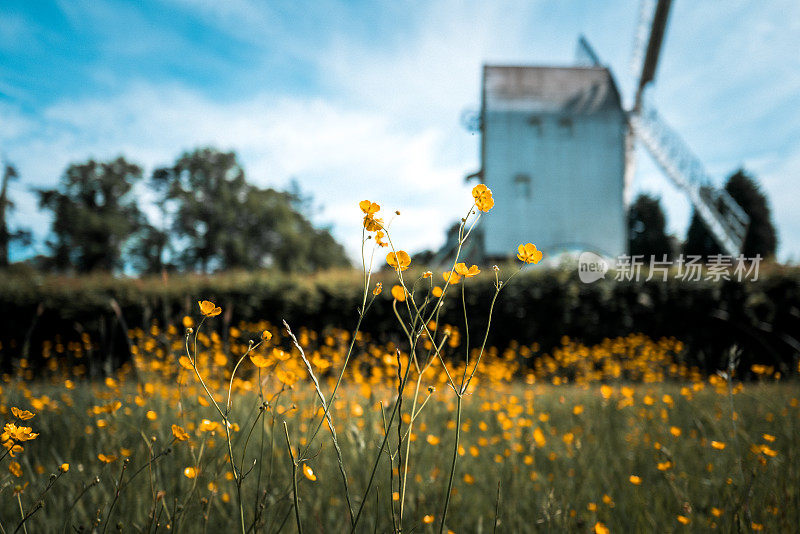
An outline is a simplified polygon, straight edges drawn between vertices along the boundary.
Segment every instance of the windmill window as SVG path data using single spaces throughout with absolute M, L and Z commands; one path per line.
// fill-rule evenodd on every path
M 531 198 L 532 191 L 531 190 L 531 181 L 530 177 L 526 174 L 518 174 L 513 178 L 514 188 L 515 194 L 517 198 L 523 198 L 527 200 Z
M 541 119 L 537 116 L 531 116 L 528 120 L 528 124 L 536 131 L 537 135 L 542 135 L 542 123 Z
M 567 135 L 572 135 L 573 131 L 573 122 L 571 118 L 567 117 L 563 117 L 559 119 L 558 124 L 561 131 Z

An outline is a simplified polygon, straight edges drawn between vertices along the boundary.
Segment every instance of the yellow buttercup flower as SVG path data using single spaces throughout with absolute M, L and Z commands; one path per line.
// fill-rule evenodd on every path
M 68 463 L 63 463 L 59 466 L 59 470 L 64 473 L 68 472 L 70 467 Z
M 269 341 L 271 340 L 273 336 L 271 332 L 269 330 L 265 330 L 262 332 L 261 339 L 264 341 Z
M 9 456 L 13 458 L 19 453 L 25 449 L 20 445 L 15 443 L 11 440 L 6 440 L 8 441 L 3 441 L 2 445 L 8 450 Z
M 386 259 L 387 264 L 397 270 L 404 271 L 408 268 L 411 262 L 410 256 L 404 250 L 400 250 L 395 253 L 394 252 L 387 254 Z
M 171 428 L 173 436 L 179 441 L 189 441 L 189 436 L 182 427 L 176 424 L 172 424 Z
M 380 206 L 376 203 L 366 200 L 359 202 L 359 206 L 363 213 L 365 213 L 363 224 L 365 229 L 370 232 L 381 230 L 382 226 L 382 220 L 374 217 L 374 214 L 380 210 Z M 380 245 L 381 243 L 380 238 L 376 237 Z
M 286 371 L 280 368 L 277 368 L 275 374 L 276 378 L 282 383 L 288 386 L 292 385 L 296 382 L 298 378 L 296 374 L 292 371 Z
M 635 475 L 631 475 L 629 478 L 629 480 L 633 485 L 637 485 L 637 486 L 641 484 L 641 479 L 639 476 Z
M 318 479 L 317 478 L 313 471 L 307 464 L 303 463 L 302 470 L 303 474 L 308 480 L 312 481 L 316 481 Z
M 434 522 L 434 516 L 432 515 L 425 515 L 423 518 L 423 523 L 426 524 L 430 524 Z
M 761 451 L 765 456 L 774 457 L 778 455 L 777 451 L 772 449 L 765 445 L 762 445 L 760 448 Z
M 12 475 L 16 477 L 22 477 L 23 473 L 21 466 L 18 462 L 14 461 L 12 461 L 11 463 L 10 461 L 8 468 Z
M 472 267 L 467 268 L 465 263 L 457 263 L 455 266 L 455 271 L 457 274 L 468 278 L 473 277 L 480 273 L 480 269 L 475 265 L 470 266 Z
M 594 526 L 594 533 L 597 534 L 610 534 L 610 530 L 605 524 L 601 522 L 597 522 Z
M 382 229 L 382 223 L 383 223 L 382 219 L 376 218 L 371 215 L 365 215 L 363 223 L 364 227 L 368 232 L 378 231 Z
M 213 432 L 219 429 L 220 425 L 218 422 L 207 420 L 209 419 L 203 419 L 200 424 L 199 429 L 202 432 Z
M 375 296 L 379 295 L 382 291 L 382 283 L 378 282 L 372 292 Z
M 115 462 L 117 460 L 117 456 L 113 454 L 105 455 L 107 454 L 101 453 L 96 457 L 102 462 L 107 464 Z
M 392 293 L 393 298 L 400 302 L 404 302 L 406 299 L 406 291 L 402 286 L 398 285 L 394 285 L 391 290 L 391 295 Z
M 27 410 L 21 410 L 16 407 L 12 407 L 11 410 L 12 414 L 17 418 L 24 421 L 33 418 L 35 414 Z
M 251 361 L 256 367 L 263 368 L 267 367 L 270 364 L 270 360 L 263 355 L 259 353 L 251 353 L 249 357 Z
M 494 206 L 494 202 L 491 191 L 485 184 L 477 184 L 472 190 L 472 195 L 475 200 L 476 207 L 483 212 L 487 212 Z
M 380 209 L 380 205 L 374 202 L 368 200 L 364 200 L 359 203 L 360 209 L 367 215 L 371 215 L 378 212 Z
M 541 260 L 543 256 L 542 252 L 538 250 L 536 246 L 532 243 L 528 243 L 519 245 L 518 250 L 517 258 L 527 264 L 531 263 L 536 264 Z
M 199 307 L 202 314 L 207 317 L 213 317 L 221 314 L 222 309 L 210 301 L 205 300 L 203 301 L 198 301 Z
M 287 353 L 281 349 L 280 349 L 276 347 L 272 350 L 271 356 L 275 359 L 281 361 L 285 361 L 289 359 L 290 355 L 291 354 Z
M 185 476 L 190 479 L 194 479 L 198 475 L 199 471 L 197 468 L 193 467 L 186 467 L 184 470 L 184 476 Z
M 20 427 L 13 423 L 8 423 L 3 428 L 4 432 L 0 437 L 0 441 L 5 442 L 10 440 L 17 441 L 26 441 L 35 439 L 40 434 L 36 433 L 33 433 L 31 427 Z
M 461 277 L 457 272 L 453 271 L 445 271 L 442 276 L 445 282 L 451 285 L 455 285 L 459 283 L 461 279 Z
M 711 447 L 717 450 L 722 450 L 725 448 L 726 444 L 723 442 L 715 441 L 711 441 Z
M 540 447 L 544 447 L 546 443 L 546 439 L 543 432 L 539 427 L 536 427 L 533 435 L 536 446 Z

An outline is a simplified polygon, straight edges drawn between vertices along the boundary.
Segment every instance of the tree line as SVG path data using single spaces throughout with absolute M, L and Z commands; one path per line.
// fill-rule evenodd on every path
M 305 271 L 350 265 L 344 249 L 332 236 L 329 229 L 314 227 L 307 214 L 310 199 L 305 197 L 295 182 L 288 192 L 250 184 L 235 153 L 204 147 L 182 153 L 172 165 L 157 168 L 147 177 L 142 168 L 122 157 L 109 161 L 89 161 L 68 165 L 56 188 L 36 190 L 39 208 L 52 214 L 51 232 L 46 242 L 48 253 L 30 260 L 39 269 L 58 272 L 87 273 L 97 271 L 119 272 L 133 270 L 142 274 L 175 271 L 204 272 L 234 269 L 275 268 L 287 271 Z M 7 266 L 9 245 L 14 241 L 30 242 L 30 232 L 9 230 L 6 213 L 11 206 L 6 185 L 18 176 L 12 165 L 7 165 L 0 194 L 0 261 Z M 151 201 L 147 206 L 142 203 L 143 198 Z
M 705 258 L 724 253 L 722 249 L 697 213 L 693 212 L 684 242 L 667 233 L 665 217 L 658 198 L 647 194 L 640 194 L 629 208 L 628 216 L 629 236 L 629 255 L 654 256 L 659 259 L 665 255 L 669 258 L 673 258 L 680 254 L 701 256 Z M 724 188 L 750 218 L 741 253 L 748 259 L 760 254 L 762 258 L 774 258 L 777 247 L 777 233 L 772 221 L 771 211 L 767 199 L 755 178 L 742 168 L 729 175 Z
M 125 269 L 144 274 L 175 271 L 196 272 L 273 267 L 284 271 L 305 271 L 350 265 L 343 248 L 332 236 L 328 228 L 315 228 L 308 217 L 310 201 L 294 181 L 289 191 L 261 188 L 249 183 L 235 153 L 205 147 L 182 153 L 171 166 L 158 167 L 146 178 L 142 168 L 122 157 L 106 162 L 92 160 L 69 165 L 56 188 L 36 190 L 40 208 L 52 214 L 52 227 L 47 243 L 48 253 L 28 261 L 40 270 L 81 273 L 97 271 L 118 272 Z M 673 258 L 680 254 L 706 257 L 724 253 L 698 215 L 694 212 L 684 241 L 666 232 L 666 218 L 657 197 L 641 193 L 628 210 L 629 254 Z M 753 176 L 741 168 L 729 176 L 724 187 L 750 218 L 742 252 L 745 257 L 773 258 L 777 248 L 777 235 L 766 196 Z M 8 184 L 19 177 L 14 165 L 5 165 L 0 186 L 0 268 L 8 265 L 10 244 L 31 245 L 33 236 L 25 229 L 8 227 L 8 212 L 14 208 L 8 194 Z M 417 255 L 427 260 L 434 255 L 430 250 Z M 146 207 L 139 203 L 143 196 L 152 201 Z

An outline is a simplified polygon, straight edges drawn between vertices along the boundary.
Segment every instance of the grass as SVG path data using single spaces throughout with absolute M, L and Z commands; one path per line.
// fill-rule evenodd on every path
M 704 530 L 715 528 L 725 531 L 763 527 L 767 532 L 790 531 L 800 520 L 799 418 L 796 383 L 747 384 L 734 395 L 738 434 L 732 435 L 729 400 L 723 388 L 707 386 L 698 391 L 670 383 L 634 386 L 623 395 L 622 387 L 529 385 L 514 381 L 464 397 L 460 455 L 446 528 L 457 532 L 493 532 L 495 520 L 499 531 L 587 531 L 599 521 L 616 532 Z M 24 476 L 4 476 L 1 519 L 6 532 L 13 531 L 21 517 L 12 487 L 29 481 L 22 496 L 23 509 L 33 509 L 40 490 L 63 461 L 71 466 L 44 497 L 45 506 L 25 523 L 32 532 L 52 532 L 79 527 L 140 532 L 170 529 L 177 532 L 213 531 L 236 524 L 235 482 L 227 477 L 224 433 L 202 432 L 191 422 L 214 417 L 213 409 L 184 398 L 179 410 L 174 400 L 178 387 L 159 383 L 145 399 L 129 387 L 84 384 L 62 395 L 52 386 L 35 387 L 36 391 L 6 387 L 2 406 L 29 404 L 23 394 L 54 399 L 29 422 L 40 435 L 19 457 Z M 312 386 L 297 387 L 272 405 L 258 434 L 248 448 L 245 465 L 253 470 L 242 485 L 248 527 L 259 512 L 258 532 L 295 531 L 291 468 L 282 425 L 285 420 L 292 443 L 300 445 L 311 429 L 306 419 L 319 409 Z M 447 479 L 456 403 L 443 391 L 437 391 L 414 425 L 403 531 L 434 532 Z M 366 489 L 372 461 L 384 436 L 379 404 L 391 391 L 369 392 L 350 384 L 332 411 L 354 496 Z M 334 448 L 319 438 L 304 461 L 317 480 L 297 475 L 299 520 L 307 532 L 347 531 L 349 526 Z M 390 488 L 397 492 L 397 470 L 391 474 L 388 459 L 381 462 L 360 523 L 362 531 L 391 532 Z M 232 416 L 241 426 L 233 438 L 237 451 L 254 416 L 253 408 L 241 408 Z M 112 413 L 93 414 L 99 399 L 120 399 L 123 406 Z M 192 436 L 189 442 L 173 441 L 171 423 L 183 423 Z M 118 460 L 104 465 L 96 456 L 100 453 L 118 455 Z M 198 467 L 199 476 L 187 479 L 185 468 Z M 546 443 L 535 444 L 534 430 L 540 429 Z M 240 406 L 257 404 L 255 392 L 243 401 Z M 766 444 L 772 456 L 750 450 Z M 726 445 L 722 451 L 711 446 L 712 440 Z M 629 481 L 632 474 L 641 478 L 638 486 Z M 119 487 L 117 504 L 110 510 Z M 679 515 L 691 523 L 680 524 Z

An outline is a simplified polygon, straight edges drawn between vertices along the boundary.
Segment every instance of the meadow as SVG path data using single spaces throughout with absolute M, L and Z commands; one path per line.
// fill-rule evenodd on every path
M 600 524 L 616 532 L 651 531 L 758 530 L 788 532 L 800 521 L 797 450 L 800 412 L 796 383 L 777 382 L 765 373 L 762 382 L 743 384 L 717 376 L 701 377 L 676 362 L 681 343 L 633 335 L 589 347 L 567 341 L 551 357 L 528 370 L 526 359 L 532 347 L 510 346 L 505 352 L 490 350 L 462 407 L 456 471 L 446 529 L 458 532 L 588 531 Z M 24 514 L 32 514 L 25 524 L 30 532 L 85 531 L 212 531 L 237 524 L 237 485 L 230 473 L 225 433 L 202 387 L 177 363 L 184 341 L 175 328 L 131 332 L 137 360 L 100 384 L 58 374 L 32 384 L 16 376 L 4 376 L 2 412 L 9 423 L 15 419 L 10 406 L 31 410 L 36 416 L 19 424 L 31 427 L 39 435 L 3 464 L 20 466 L 3 476 L 2 522 L 4 531 L 13 532 Z M 391 346 L 377 346 L 364 339 L 347 369 L 340 396 L 330 411 L 347 471 L 352 508 L 364 507 L 357 531 L 391 531 L 399 526 L 398 432 L 406 436 L 399 454 L 409 454 L 403 530 L 425 532 L 437 530 L 455 437 L 456 405 L 441 366 L 433 365 L 423 375 L 412 422 L 412 388 L 404 394 L 402 424 L 393 423 L 374 478 L 369 482 L 396 392 L 398 367 Z M 275 326 L 260 323 L 235 329 L 241 342 L 230 347 L 234 354 L 248 350 L 243 331 L 275 331 L 270 348 L 255 353 L 273 361 L 263 369 L 248 361 L 241 378 L 234 379 L 235 410 L 231 413 L 233 450 L 247 474 L 241 487 L 247 524 L 258 532 L 296 531 L 291 470 L 295 462 L 300 523 L 307 532 L 348 531 L 350 525 L 335 451 L 328 434 L 310 438 L 323 419 L 314 385 L 297 365 L 300 355 L 273 349 L 286 339 Z M 336 375 L 327 371 L 342 364 L 350 338 L 344 330 L 318 334 L 301 330 L 299 334 L 325 387 L 334 387 Z M 226 399 L 225 357 L 219 337 L 199 335 L 198 343 L 209 386 L 221 404 Z M 79 359 L 80 347 L 53 347 L 52 361 Z M 183 427 L 187 440 L 176 438 L 171 425 Z M 284 420 L 296 462 L 288 455 Z
M 719 357 L 729 365 L 710 375 L 690 363 L 681 340 L 632 334 L 587 346 L 566 337 L 552 350 L 509 340 L 503 347 L 486 344 L 496 302 L 519 271 L 484 267 L 495 286 L 485 329 L 471 328 L 466 295 L 479 267 L 455 261 L 450 271 L 407 278 L 410 257 L 392 244 L 377 204 L 363 201 L 365 258 L 362 299 L 354 331 L 252 321 L 218 329 L 222 307 L 202 299 L 180 324 L 153 324 L 127 331 L 131 360 L 106 370 L 104 378 L 90 377 L 88 362 L 100 348 L 87 333 L 78 341 L 48 340 L 36 349 L 36 364 L 22 357 L 2 377 L 0 412 L 4 417 L 0 512 L 0 532 L 427 532 L 568 532 L 793 531 L 800 522 L 800 469 L 797 458 L 799 407 L 797 383 L 776 368 L 757 364 L 743 370 L 757 379 L 743 382 L 736 348 Z M 397 320 L 397 336 L 377 339 L 359 329 L 364 317 L 376 306 L 389 306 Z M 481 214 L 492 208 L 491 192 L 478 185 L 473 192 L 475 201 L 461 225 L 459 243 L 465 243 Z M 397 283 L 389 288 L 371 278 L 372 255 L 384 249 Z M 450 325 L 439 320 L 447 291 L 460 297 L 464 322 Z M 518 247 L 519 267 L 537 264 L 543 256 L 531 242 Z

